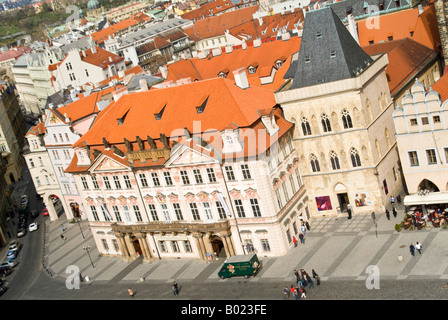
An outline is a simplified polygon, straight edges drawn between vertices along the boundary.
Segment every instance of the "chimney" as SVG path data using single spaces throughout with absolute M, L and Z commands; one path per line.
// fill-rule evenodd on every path
M 168 68 L 165 66 L 160 66 L 159 69 L 162 75 L 162 77 L 166 79 L 168 75 Z
M 247 49 L 247 44 L 244 39 L 242 43 L 242 48 L 243 50 Z
M 423 13 L 424 11 L 422 4 L 420 4 L 419 3 L 418 8 L 419 15 Z
M 111 56 L 110 55 L 109 58 L 109 62 L 111 62 L 112 64 L 113 60 Z
M 246 89 L 249 88 L 249 85 L 246 72 L 246 69 L 243 67 L 233 71 L 233 72 L 235 80 L 235 84 L 242 89 Z
M 94 44 L 91 48 L 91 53 L 93 54 L 97 53 L 96 45 Z
M 139 82 L 139 86 L 140 84 L 141 91 L 148 91 L 148 85 L 145 79 L 140 79 Z
M 348 29 L 350 33 L 355 40 L 358 44 L 359 46 L 359 39 L 357 30 L 357 26 L 352 13 L 351 13 L 347 15 L 348 23 Z
M 283 34 L 282 32 L 281 38 L 282 36 L 282 41 L 286 41 L 290 39 L 290 33 L 288 32 L 284 32 Z
M 220 48 L 215 48 L 213 49 L 212 50 L 212 54 L 213 56 L 217 56 L 221 55 L 222 51 L 222 49 Z
M 230 45 L 227 45 L 225 48 L 225 52 L 228 53 L 232 53 L 233 49 L 234 48 Z
M 258 39 L 254 39 L 253 42 L 253 46 L 256 47 L 260 47 L 262 43 L 262 42 L 260 38 L 256 38 Z

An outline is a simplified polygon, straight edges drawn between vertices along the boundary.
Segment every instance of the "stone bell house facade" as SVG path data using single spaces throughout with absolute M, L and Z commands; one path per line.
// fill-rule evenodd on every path
M 346 211 L 349 206 L 357 213 L 383 212 L 391 195 L 395 196 L 402 191 L 402 182 L 392 114 L 394 107 L 389 91 L 385 70 L 388 63 L 387 55 L 369 56 L 362 50 L 329 7 L 307 13 L 299 54 L 284 77 L 289 80 L 276 91 L 276 101 L 282 106 L 287 120 L 295 123 L 294 139 L 299 155 L 299 167 L 306 185 L 311 186 L 308 190 L 313 215 L 334 215 Z
M 75 155 L 67 171 L 75 177 L 98 249 L 101 255 L 120 256 L 128 262 L 141 254 L 145 261 L 169 258 L 197 258 L 205 261 L 216 254 L 228 256 L 253 252 L 265 256 L 277 256 L 285 254 L 293 244 L 292 239 L 300 231 L 300 220 L 309 218 L 306 193 L 298 167 L 298 158 L 292 142 L 293 125 L 282 117 L 281 109 L 276 105 L 272 91 L 248 86 L 245 72 L 240 69 L 235 82 L 219 78 L 123 95 L 110 106 L 86 134 L 73 145 Z M 195 127 L 194 121 L 200 122 L 200 128 Z M 136 119 L 141 126 L 133 126 Z M 106 130 L 104 123 L 112 124 Z M 142 115 L 143 109 L 149 116 Z

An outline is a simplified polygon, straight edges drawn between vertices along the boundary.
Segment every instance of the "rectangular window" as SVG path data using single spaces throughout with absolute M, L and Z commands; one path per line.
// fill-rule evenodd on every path
M 190 208 L 193 218 L 193 220 L 200 220 L 200 217 L 198 209 L 196 203 L 191 203 L 189 204 Z
M 193 172 L 195 180 L 197 184 L 202 184 L 203 182 L 203 181 L 200 170 L 198 169 L 193 169 Z
M 184 251 L 187 252 L 192 252 L 192 248 L 190 242 L 188 240 L 184 240 L 183 243 L 184 247 Z
M 169 186 L 173 185 L 173 182 L 171 177 L 170 172 L 163 172 L 163 173 L 165 180 L 167 186 Z
M 213 183 L 217 181 L 216 178 L 214 171 L 214 169 L 212 168 L 207 168 L 206 171 L 207 171 L 208 179 L 210 183 Z
M 118 252 L 120 251 L 119 247 L 118 242 L 116 239 L 112 239 L 112 241 L 115 251 Z
M 106 189 L 111 189 L 111 186 L 109 180 L 107 176 L 104 176 L 103 179 L 105 186 Z
M 174 213 L 175 211 L 176 218 L 178 221 L 182 221 L 183 219 L 183 215 L 181 210 L 180 205 L 179 203 L 173 203 Z
M 166 245 L 165 246 L 165 241 L 159 241 L 159 248 L 161 252 L 167 252 Z
M 123 211 L 125 216 L 126 222 L 130 224 L 131 222 L 132 224 L 132 220 L 130 214 L 129 207 L 125 205 L 123 206 L 122 207 Z
M 426 149 L 427 160 L 429 165 L 435 164 L 437 163 L 437 159 L 435 151 L 435 149 L 428 149 L 427 151 Z
M 251 175 L 250 173 L 249 166 L 247 164 L 243 164 L 242 166 L 241 164 L 242 175 L 243 173 L 243 178 L 246 180 L 251 179 Z
M 189 185 L 190 183 L 187 171 L 183 170 L 181 170 L 180 173 L 182 181 L 183 184 L 185 185 Z
M 254 217 L 261 217 L 261 213 L 260 208 L 258 203 L 258 199 L 254 198 L 255 199 L 250 199 L 250 202 L 252 210 Z
M 429 124 L 429 120 L 428 117 L 422 117 L 421 120 L 422 120 L 422 124 L 424 125 L 428 125 Z
M 128 175 L 124 175 L 123 177 L 125 184 L 126 188 L 132 188 L 132 186 Z
M 209 202 L 203 202 L 202 204 L 205 215 L 207 219 L 207 220 L 212 221 L 213 219 L 213 217 L 211 209 Z
M 139 176 L 142 187 L 148 187 L 148 184 L 146 179 L 146 175 L 144 174 L 139 174 Z
M 216 205 L 218 212 L 219 217 L 220 219 L 224 219 L 226 218 L 226 214 L 225 210 L 220 201 L 216 201 Z
M 414 119 L 410 119 L 410 122 L 411 126 L 416 126 L 417 124 L 417 119 L 413 118 Z
M 118 176 L 113 176 L 114 183 L 116 188 L 119 189 L 121 189 L 121 184 Z
M 235 177 L 232 166 L 225 166 L 225 170 L 228 182 L 229 181 L 234 181 L 235 179 Z
M 261 239 L 261 243 L 262 245 L 263 251 L 267 252 L 271 251 L 268 239 Z
M 408 153 L 410 164 L 410 166 L 419 166 L 419 162 L 417 152 L 415 151 L 412 151 L 408 152 Z
M 290 198 L 289 199 L 289 194 L 287 188 L 285 180 L 282 184 L 282 186 L 285 197 L 286 202 L 288 202 Z
M 142 222 L 142 218 L 141 213 L 139 209 L 138 205 L 133 205 L 133 207 L 134 213 L 138 222 Z
M 102 204 L 101 208 L 104 218 L 105 221 L 109 221 L 111 220 L 107 211 L 106 210 L 105 206 L 103 205 Z
M 92 183 L 94 187 L 94 189 L 99 189 L 99 186 L 97 181 L 96 176 L 91 176 Z
M 180 252 L 179 247 L 177 241 L 171 241 L 173 252 Z
M 90 206 L 91 211 L 94 219 L 94 221 L 99 221 L 99 219 L 97 211 L 95 206 Z
M 289 178 L 291 186 L 291 188 L 294 195 L 296 193 L 296 189 L 293 175 L 290 175 Z
M 152 172 L 151 174 L 154 186 L 160 186 L 160 183 L 157 172 Z
M 433 116 L 433 122 L 436 123 L 440 123 L 441 122 L 440 117 L 441 116 Z
M 113 204 L 112 208 L 117 222 L 121 222 L 122 221 L 119 210 L 118 206 L 114 205 Z
M 108 251 L 109 249 L 106 239 L 101 239 L 101 240 L 104 250 Z
M 162 213 L 165 221 L 170 222 L 171 222 L 171 218 L 170 217 L 168 208 L 166 204 L 161 204 Z
M 238 216 L 238 217 L 243 218 L 245 217 L 245 214 L 243 204 L 241 199 L 235 199 L 234 201 L 236 209 Z
M 275 191 L 279 207 L 281 210 L 283 207 L 283 206 L 280 194 L 279 189 L 276 189 Z
M 87 181 L 85 177 L 81 177 L 81 180 L 84 190 L 88 190 L 89 188 Z
M 156 208 L 154 204 L 148 204 L 149 211 L 152 219 L 154 221 L 159 221 L 159 220 Z
M 448 147 L 445 147 L 444 149 L 445 159 L 446 163 L 448 163 Z

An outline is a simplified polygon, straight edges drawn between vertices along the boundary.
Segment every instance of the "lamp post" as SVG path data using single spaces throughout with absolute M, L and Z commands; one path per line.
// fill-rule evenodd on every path
M 87 252 L 88 255 L 93 268 L 95 268 L 95 267 L 91 258 L 89 250 L 90 250 L 90 246 L 89 245 L 85 245 L 84 247 L 83 245 L 83 249 Z
M 77 223 L 80 229 L 83 239 L 85 239 L 85 237 L 82 230 L 80 223 L 80 220 L 82 219 L 75 218 L 75 220 Z

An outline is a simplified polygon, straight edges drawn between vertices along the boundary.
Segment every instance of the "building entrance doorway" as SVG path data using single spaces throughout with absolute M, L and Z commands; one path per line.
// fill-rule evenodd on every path
M 223 243 L 220 237 L 216 236 L 212 236 L 211 238 L 210 236 L 210 242 L 212 246 L 213 252 L 217 254 L 215 255 L 219 257 L 225 255 L 225 251 Z
M 349 203 L 349 201 L 347 193 L 341 193 L 337 194 L 339 205 L 341 212 L 346 212 L 347 210 L 347 206 Z
M 137 255 L 141 256 L 142 254 L 142 252 L 140 244 L 138 240 L 139 239 L 134 239 L 132 242 L 133 245 Z

